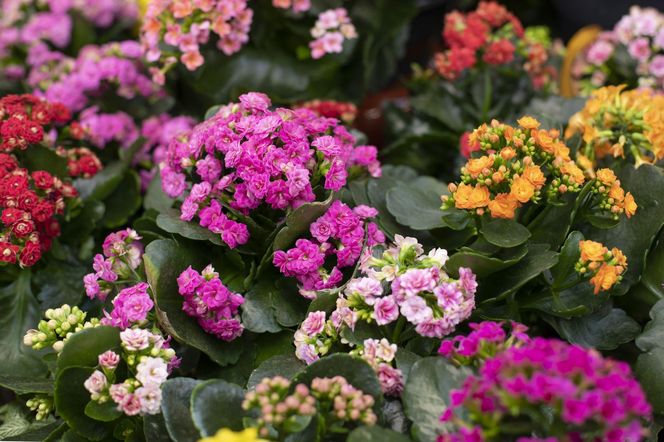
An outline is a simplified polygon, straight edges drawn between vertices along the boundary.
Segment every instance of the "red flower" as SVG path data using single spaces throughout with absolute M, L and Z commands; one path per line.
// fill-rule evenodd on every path
M 40 200 L 39 196 L 34 192 L 30 190 L 27 190 L 20 194 L 18 200 L 19 208 L 25 210 L 29 210 L 33 209 Z
M 479 151 L 480 147 L 478 143 L 472 144 L 470 142 L 470 132 L 466 131 L 461 135 L 460 140 L 460 154 L 466 158 L 470 158 L 472 152 Z
M 35 226 L 33 222 L 29 220 L 20 220 L 12 226 L 12 232 L 18 237 L 25 237 L 31 233 L 35 230 Z
M 78 162 L 78 166 L 82 174 L 86 179 L 95 175 L 101 170 L 102 166 L 100 161 L 94 154 L 90 153 L 89 155 L 85 155 L 80 158 Z
M 18 167 L 18 163 L 14 157 L 8 154 L 0 153 L 0 175 L 3 175 L 7 173 L 12 171 Z
M 1 220 L 5 225 L 9 226 L 15 223 L 20 220 L 24 219 L 27 213 L 21 210 L 13 208 L 6 208 L 2 211 Z
M 13 197 L 16 197 L 28 189 L 29 182 L 27 177 L 21 174 L 15 174 L 17 175 L 12 175 L 3 180 L 1 184 L 0 191 L 2 194 Z
M 0 242 L 0 262 L 15 263 L 16 261 L 16 257 L 19 247 L 10 243 L 6 242 Z
M 32 178 L 34 182 L 36 187 L 40 189 L 47 189 L 52 187 L 54 182 L 52 175 L 46 171 L 40 170 L 32 172 Z
M 45 201 L 41 201 L 33 207 L 31 213 L 35 220 L 39 222 L 44 223 L 53 216 L 55 211 L 52 203 Z
M 19 262 L 21 266 L 25 267 L 29 267 L 35 264 L 41 257 L 42 252 L 39 244 L 32 242 L 28 242 L 24 247 L 19 256 Z
M 508 40 L 503 39 L 490 43 L 489 46 L 484 50 L 483 59 L 486 63 L 496 65 L 505 64 L 511 62 L 514 58 L 515 46 Z

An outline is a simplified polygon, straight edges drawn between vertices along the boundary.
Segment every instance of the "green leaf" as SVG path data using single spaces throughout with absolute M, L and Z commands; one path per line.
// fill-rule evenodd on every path
M 623 344 L 634 340 L 641 330 L 639 324 L 622 310 L 611 307 L 609 302 L 603 308 L 589 315 L 567 319 L 553 318 L 550 322 L 563 338 L 572 343 L 600 350 L 612 350 Z
M 422 358 L 420 356 L 404 348 L 398 348 L 395 358 L 396 360 L 396 365 L 399 370 L 401 370 L 404 380 L 406 382 L 412 366 Z
M 0 328 L 3 332 L 0 336 L 0 351 L 3 361 L 0 365 L 0 375 L 12 376 L 20 373 L 24 376 L 32 376 L 39 377 L 46 372 L 46 367 L 42 362 L 38 353 L 23 344 L 23 337 L 28 329 L 35 328 L 39 320 L 38 304 L 32 293 L 30 286 L 31 275 L 30 270 L 25 269 L 20 272 L 18 278 L 12 283 L 0 289 Z
M 79 193 L 79 196 L 85 201 L 92 199 L 100 201 L 111 195 L 118 186 L 122 180 L 127 166 L 120 161 L 117 161 L 105 166 L 103 170 L 90 179 L 84 179 L 80 178 L 74 181 L 74 184 Z
M 369 180 L 367 184 L 367 193 L 370 205 L 379 211 L 379 215 L 376 220 L 379 225 L 388 235 L 393 236 L 397 233 L 406 234 L 403 227 L 399 225 L 397 221 L 389 211 L 387 207 L 387 194 L 391 189 L 409 182 L 417 177 L 416 173 L 412 168 L 401 166 L 383 167 L 383 175 L 379 178 Z
M 562 130 L 567 124 L 570 118 L 576 113 L 582 109 L 585 103 L 586 99 L 581 97 L 568 98 L 556 95 L 553 95 L 546 98 L 534 98 L 522 112 L 521 115 L 536 115 L 543 127 L 552 128 L 558 128 Z
M 664 365 L 664 300 L 659 300 L 652 308 L 650 312 L 651 321 L 647 323 L 642 333 L 636 340 L 636 344 L 644 353 L 638 356 L 635 369 L 638 378 L 647 396 L 650 403 L 657 414 L 664 414 L 664 381 L 661 376 Z
M 225 342 L 206 332 L 202 329 L 195 319 L 189 316 L 182 310 L 183 298 L 178 292 L 177 277 L 190 265 L 194 268 L 201 270 L 207 265 L 212 262 L 220 272 L 229 265 L 219 257 L 204 248 L 199 248 L 196 243 L 185 246 L 179 244 L 173 240 L 155 240 L 146 247 L 144 258 L 145 267 L 147 278 L 155 294 L 155 300 L 158 310 L 158 320 L 167 331 L 176 339 L 204 352 L 217 363 L 223 366 L 237 362 L 243 349 L 242 337 L 230 342 Z M 221 259 L 221 264 L 216 263 Z
M 489 243 L 502 247 L 508 248 L 517 246 L 527 241 L 531 235 L 528 229 L 523 225 L 512 220 L 502 219 L 496 219 L 482 224 L 481 232 L 483 236 Z
M 161 176 L 157 173 L 149 184 L 143 201 L 143 205 L 146 210 L 153 209 L 159 212 L 165 212 L 171 209 L 174 200 L 163 192 L 161 181 Z
M 189 378 L 177 378 L 167 380 L 162 387 L 162 411 L 167 429 L 170 436 L 175 442 L 189 442 L 198 440 L 200 436 L 199 432 L 196 428 L 190 410 L 191 396 L 195 388 L 201 381 Z M 221 409 L 216 411 L 220 413 Z
M 243 388 L 220 379 L 215 379 L 198 384 L 193 390 L 191 397 L 191 412 L 194 424 L 202 436 L 206 437 L 214 435 L 220 428 L 229 428 L 234 431 L 239 431 L 243 429 L 243 419 L 245 415 L 242 405 L 244 398 Z
M 306 203 L 289 213 L 286 218 L 285 225 L 277 234 L 274 239 L 273 250 L 284 250 L 288 248 L 300 237 L 306 234 L 309 230 L 309 225 L 324 214 L 332 203 L 333 199 L 333 193 L 324 201 L 320 202 Z
M 17 394 L 36 393 L 52 393 L 54 385 L 52 379 L 42 379 L 34 377 L 27 377 L 15 375 L 0 375 L 0 386 L 7 388 L 13 391 Z
M 147 415 L 143 417 L 143 431 L 146 442 L 171 442 L 163 415 L 164 414 L 160 413 L 155 415 Z
M 86 415 L 84 411 L 87 405 L 90 401 L 90 394 L 83 386 L 84 383 L 94 371 L 94 368 L 84 367 L 69 366 L 57 372 L 55 387 L 55 397 L 54 402 L 58 415 L 65 420 L 70 427 L 78 433 L 88 439 L 95 441 L 99 441 L 104 439 L 112 434 L 112 427 L 110 424 L 93 419 Z
M 570 233 L 561 249 L 558 262 L 555 266 L 551 268 L 551 272 L 553 279 L 553 284 L 554 289 L 564 284 L 570 280 L 576 279 L 579 277 L 575 270 L 575 265 L 579 259 L 580 255 L 579 244 L 584 238 L 583 234 L 577 231 L 575 231 Z
M 470 373 L 468 369 L 456 367 L 443 358 L 439 357 L 428 357 L 420 360 L 414 364 L 411 370 L 402 395 L 402 399 L 406 416 L 413 422 L 411 432 L 415 440 L 422 442 L 436 440 L 437 436 L 443 432 L 445 425 L 439 419 L 449 403 L 449 394 L 452 389 L 459 388 L 464 380 Z
M 352 431 L 349 435 L 347 442 L 409 442 L 411 439 L 405 435 L 386 428 L 384 428 L 377 426 L 363 426 Z
M 305 364 L 301 361 L 292 353 L 287 353 L 274 356 L 266 360 L 251 373 L 247 386 L 248 389 L 252 389 L 263 379 L 273 377 L 278 375 L 286 378 L 291 379 L 305 368 Z
M 418 177 L 413 183 L 391 188 L 387 193 L 386 204 L 389 211 L 399 223 L 407 226 L 415 230 L 428 230 L 446 226 L 442 221 L 441 202 L 440 197 L 449 193 L 445 184 L 431 177 Z
M 483 278 L 512 266 L 519 262 L 528 252 L 528 247 L 524 246 L 514 250 L 514 253 L 508 258 L 491 257 L 475 250 L 467 247 L 462 248 L 449 258 L 445 266 L 448 271 L 456 275 L 460 267 L 471 268 L 478 277 Z
M 207 229 L 200 226 L 194 222 L 187 222 L 180 219 L 176 211 L 172 210 L 165 213 L 161 213 L 157 216 L 156 221 L 157 226 L 167 232 L 177 234 L 188 239 L 204 241 L 209 241 L 217 245 L 224 245 L 219 234 L 216 234 Z
M 52 254 L 45 267 L 35 274 L 34 279 L 34 284 L 38 287 L 37 296 L 40 302 L 40 306 L 42 310 L 59 307 L 64 304 L 76 305 L 81 301 L 84 291 L 83 278 L 91 269 L 88 265 L 83 263 L 74 256 L 71 249 L 67 246 L 60 246 L 64 256 L 57 257 Z
M 319 377 L 333 377 L 338 375 L 346 378 L 348 382 L 365 393 L 373 396 L 376 402 L 374 409 L 378 410 L 382 404 L 383 400 L 383 395 L 379 381 L 373 369 L 364 361 L 344 353 L 338 353 L 322 358 L 308 366 L 293 379 L 293 389 L 296 384 L 301 383 L 309 385 L 314 378 Z
M 117 228 L 125 224 L 128 220 L 141 206 L 141 196 L 140 179 L 137 173 L 132 170 L 128 170 L 124 175 L 118 186 L 108 197 L 103 200 L 106 209 L 103 221 L 106 228 L 112 229 Z
M 509 272 L 503 272 L 499 274 L 491 276 L 490 280 L 482 281 L 479 286 L 479 291 L 482 298 L 487 299 L 504 297 L 511 293 L 515 292 L 529 281 L 537 277 L 545 270 L 550 268 L 558 262 L 558 254 L 549 250 L 547 245 L 537 244 L 531 244 L 527 255 L 515 265 L 510 267 Z
M 94 401 L 90 401 L 85 407 L 84 411 L 87 416 L 98 421 L 109 422 L 114 421 L 124 414 L 118 410 L 117 404 L 113 401 L 110 400 L 102 404 L 98 403 Z
M 101 326 L 82 330 L 74 334 L 68 338 L 57 360 L 57 371 L 60 372 L 65 369 L 72 366 L 85 367 L 96 367 L 98 364 L 98 355 L 108 350 L 119 348 L 120 344 L 120 332 L 118 328 L 107 326 Z
M 213 105 L 215 106 L 211 106 L 206 112 L 203 119 L 206 120 L 207 120 L 213 117 L 218 112 L 221 107 L 221 105 Z
M 272 301 L 272 292 L 276 290 L 271 281 L 261 280 L 245 295 L 242 307 L 242 322 L 246 329 L 253 332 L 260 333 L 268 332 L 275 333 L 282 330 L 274 316 Z
M 20 162 L 21 165 L 30 171 L 44 170 L 58 177 L 64 177 L 68 176 L 67 159 L 56 154 L 55 151 L 43 145 L 39 144 L 40 145 L 31 145 L 28 151 L 21 155 Z
M 0 440 L 6 441 L 11 440 L 25 441 L 42 440 L 56 427 L 60 424 L 50 417 L 42 421 L 36 421 L 32 412 L 27 409 L 24 405 L 24 399 L 16 399 L 11 402 L 6 403 L 0 406 Z

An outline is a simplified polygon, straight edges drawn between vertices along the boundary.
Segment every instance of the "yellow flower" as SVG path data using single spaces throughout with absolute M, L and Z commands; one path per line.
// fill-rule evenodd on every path
M 536 129 L 540 126 L 540 122 L 539 122 L 534 118 L 530 116 L 523 116 L 523 117 L 517 120 L 517 122 L 522 128 L 527 129 Z
M 495 199 L 490 201 L 488 205 L 488 208 L 493 218 L 498 218 L 513 219 L 515 215 L 515 211 L 518 206 L 518 202 L 513 195 L 505 193 L 500 194 L 496 195 Z
M 533 196 L 535 191 L 535 187 L 524 177 L 517 177 L 512 181 L 511 190 L 511 195 L 513 195 L 515 199 L 522 203 L 527 203 Z
M 579 242 L 579 246 L 581 253 L 581 261 L 586 262 L 590 261 L 593 262 L 599 262 L 604 261 L 606 253 L 608 252 L 608 249 L 601 243 L 589 240 L 583 240 Z
M 258 438 L 258 433 L 256 428 L 248 428 L 239 432 L 235 432 L 229 429 L 224 428 L 219 430 L 214 436 L 207 437 L 199 440 L 199 442 L 268 442 L 264 439 Z

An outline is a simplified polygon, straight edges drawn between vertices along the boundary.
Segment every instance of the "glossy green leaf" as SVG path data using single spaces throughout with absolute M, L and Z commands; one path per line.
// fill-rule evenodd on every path
M 98 403 L 94 401 L 90 401 L 85 407 L 84 411 L 87 416 L 98 421 L 109 422 L 114 421 L 124 414 L 120 411 L 119 411 L 116 403 L 112 401 L 108 401 L 102 404 Z
M 15 374 L 13 375 L 0 375 L 0 386 L 4 387 L 13 391 L 18 394 L 33 393 L 52 393 L 54 386 L 53 380 L 34 377 L 26 377 L 19 374 Z
M 130 170 L 125 173 L 117 187 L 110 195 L 103 200 L 106 209 L 103 221 L 105 227 L 111 229 L 117 228 L 125 224 L 128 220 L 141 206 L 141 195 L 140 178 L 134 170 Z
M 98 355 L 108 350 L 115 349 L 120 347 L 120 332 L 118 328 L 107 326 L 101 326 L 82 330 L 74 334 L 68 338 L 57 360 L 57 371 L 60 372 L 66 368 L 74 366 L 83 367 L 96 367 L 98 364 Z
M 126 167 L 122 162 L 117 161 L 105 166 L 103 170 L 98 173 L 93 177 L 89 179 L 85 179 L 79 178 L 73 182 L 78 191 L 81 198 L 85 201 L 91 199 L 100 201 L 110 196 L 122 181 Z
M 265 361 L 252 372 L 247 385 L 247 389 L 252 389 L 264 378 L 268 378 L 276 376 L 282 376 L 288 379 L 292 378 L 306 367 L 305 364 L 296 357 L 293 352 L 290 353 L 277 355 L 270 358 Z
M 244 399 L 244 390 L 237 385 L 229 383 L 224 380 L 218 379 L 207 381 L 199 384 L 194 388 L 191 397 L 191 412 L 194 424 L 202 436 L 210 436 L 215 434 L 219 429 L 228 428 L 234 431 L 239 431 L 243 429 L 243 418 L 245 413 L 241 406 Z
M 194 240 L 209 241 L 217 245 L 224 245 L 219 234 L 216 234 L 205 228 L 198 225 L 194 222 L 188 222 L 180 220 L 179 216 L 176 211 L 171 210 L 165 213 L 161 213 L 157 216 L 156 221 L 157 226 L 167 232 L 180 235 L 185 238 Z
M 449 193 L 445 184 L 431 177 L 419 177 L 415 180 L 407 184 L 394 187 L 387 192 L 386 204 L 387 208 L 400 224 L 404 225 L 416 230 L 428 230 L 446 226 L 442 221 L 441 202 L 440 197 Z
M 553 279 L 553 284 L 554 289 L 562 285 L 567 281 L 578 279 L 578 275 L 575 270 L 575 265 L 580 258 L 579 242 L 585 239 L 584 238 L 583 234 L 577 231 L 575 231 L 570 233 L 561 249 L 558 262 L 555 266 L 551 268 L 551 272 Z
M 435 440 L 438 435 L 445 429 L 445 425 L 439 419 L 449 403 L 449 394 L 452 389 L 459 388 L 470 372 L 466 369 L 456 367 L 443 358 L 435 356 L 422 359 L 415 363 L 412 367 L 402 395 L 402 399 L 406 416 L 413 421 L 411 433 L 415 440 L 422 442 Z
M 39 144 L 40 145 L 31 145 L 29 149 L 20 156 L 20 165 L 31 171 L 44 170 L 58 177 L 64 177 L 68 175 L 67 159 L 56 154 L 54 150 L 43 145 Z
M 147 415 L 143 417 L 143 431 L 146 442 L 171 442 L 166 425 L 163 414 L 161 413 L 154 415 Z
M 481 230 L 482 235 L 487 242 L 502 247 L 508 248 L 517 246 L 527 241 L 531 235 L 528 229 L 521 224 L 512 220 L 502 219 L 497 219 L 483 223 Z
M 153 209 L 159 212 L 166 212 L 172 207 L 173 201 L 168 195 L 166 195 L 162 189 L 161 182 L 161 178 L 160 174 L 156 174 L 149 184 L 143 201 L 143 205 L 146 210 Z
M 190 409 L 191 397 L 195 387 L 201 383 L 201 381 L 189 378 L 174 378 L 166 381 L 162 386 L 162 411 L 167 429 L 170 436 L 175 442 L 191 442 L 199 439 L 200 435 L 194 423 Z M 216 411 L 220 413 L 221 409 Z
M 514 265 L 524 258 L 528 252 L 528 246 L 523 246 L 510 253 L 508 258 L 500 258 L 487 255 L 467 247 L 462 248 L 450 257 L 445 266 L 446 269 L 453 274 L 457 274 L 460 267 L 471 268 L 478 277 L 483 278 L 508 268 Z
M 347 442 L 409 442 L 411 439 L 405 435 L 386 428 L 383 428 L 379 426 L 374 426 L 370 427 L 364 426 L 356 429 L 351 432 L 348 437 Z
M 306 234 L 309 230 L 310 224 L 324 214 L 332 203 L 334 195 L 330 195 L 325 201 L 320 202 L 306 203 L 291 212 L 287 215 L 285 225 L 277 234 L 274 239 L 273 250 L 284 250 L 288 248 L 300 237 Z

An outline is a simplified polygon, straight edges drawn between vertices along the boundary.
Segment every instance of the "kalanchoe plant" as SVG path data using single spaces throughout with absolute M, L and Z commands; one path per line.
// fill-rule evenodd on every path
M 590 350 L 558 340 L 537 337 L 519 346 L 512 346 L 485 360 L 475 374 L 468 376 L 459 389 L 452 390 L 449 398 L 450 404 L 440 419 L 450 425 L 450 431 L 437 437 L 439 442 L 488 441 L 579 440 L 597 439 L 610 441 L 641 440 L 648 433 L 643 423 L 650 419 L 652 411 L 639 384 L 634 378 L 628 364 L 603 357 L 595 350 Z
M 581 55 L 574 60 L 572 75 L 576 92 L 585 95 L 591 95 L 594 89 L 604 86 L 626 84 L 631 88 L 650 88 L 661 91 L 664 87 L 664 15 L 655 8 L 643 8 L 632 6 L 628 14 L 623 16 L 617 23 L 612 30 L 601 33 L 594 42 L 586 47 Z
M 87 314 L 81 310 L 76 306 L 72 307 L 64 303 L 61 307 L 54 309 L 49 309 L 44 313 L 45 319 L 40 321 L 36 329 L 29 329 L 23 339 L 24 344 L 31 347 L 36 350 L 40 350 L 44 348 L 50 347 L 57 352 L 61 351 L 68 337 L 81 330 L 97 326 L 99 323 L 99 318 L 92 318 L 86 322 Z
M 575 135 L 580 134 L 577 152 L 577 162 L 586 169 L 591 169 L 598 164 L 611 164 L 615 162 L 627 161 L 638 166 L 645 163 L 656 163 L 664 158 L 664 113 L 664 99 L 662 95 L 649 90 L 637 90 L 625 91 L 625 84 L 617 86 L 608 86 L 593 91 L 582 110 L 571 117 L 565 135 L 573 144 Z

